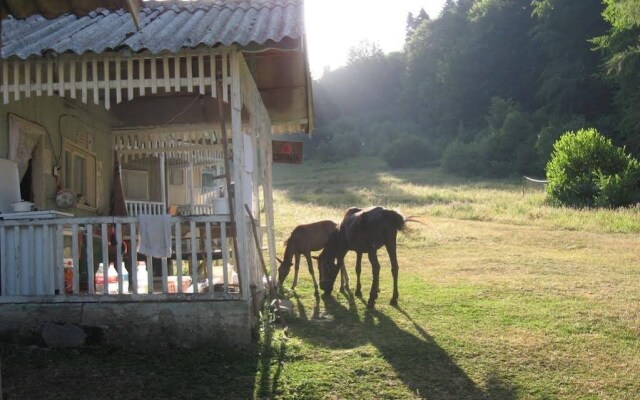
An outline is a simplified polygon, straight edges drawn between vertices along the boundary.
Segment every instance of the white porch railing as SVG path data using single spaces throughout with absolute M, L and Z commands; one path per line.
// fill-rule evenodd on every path
M 126 208 L 128 216 L 136 216 L 141 214 L 160 215 L 166 213 L 166 208 L 164 202 L 141 201 L 129 200 L 125 200 Z
M 150 299 L 153 295 L 159 298 L 186 293 L 215 298 L 241 298 L 239 281 L 247 276 L 242 270 L 238 271 L 229 240 L 235 233 L 228 216 L 220 215 L 203 216 L 171 216 L 172 257 L 154 258 L 137 253 L 140 241 L 138 217 L 99 217 L 34 220 L 14 220 L 0 221 L 0 299 L 15 296 L 53 296 L 58 297 L 79 295 L 113 297 L 130 301 Z M 143 262 L 147 265 L 146 282 L 138 282 L 138 277 L 146 277 L 137 273 L 137 264 Z M 108 265 L 114 265 L 119 276 L 109 284 Z M 99 264 L 103 265 L 102 272 L 98 274 Z M 96 281 L 104 284 L 96 286 Z

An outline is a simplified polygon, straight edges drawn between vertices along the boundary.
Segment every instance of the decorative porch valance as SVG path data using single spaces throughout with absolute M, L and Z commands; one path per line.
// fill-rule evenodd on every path
M 185 91 L 191 93 L 196 91 L 203 95 L 209 93 L 213 98 L 217 97 L 216 78 L 222 79 L 222 99 L 228 103 L 230 85 L 229 58 L 232 48 L 221 49 L 185 50 L 175 54 L 170 53 L 155 55 L 150 53 L 132 54 L 111 53 L 78 55 L 64 54 L 54 58 L 42 58 L 22 60 L 16 58 L 1 61 L 2 81 L 0 87 L 4 104 L 25 97 L 57 94 L 62 97 L 79 98 L 85 105 L 92 97 L 94 105 L 102 101 L 106 109 L 110 109 L 113 97 L 117 103 L 147 94 L 166 93 Z
M 175 160 L 173 164 L 181 162 L 192 165 L 201 165 L 222 164 L 224 160 L 224 154 L 223 147 L 212 130 L 205 131 L 195 131 L 159 134 L 137 133 L 124 133 L 116 134 L 115 143 L 115 149 L 122 161 L 126 162 L 140 158 L 153 156 L 158 157 L 162 155 L 168 160 Z

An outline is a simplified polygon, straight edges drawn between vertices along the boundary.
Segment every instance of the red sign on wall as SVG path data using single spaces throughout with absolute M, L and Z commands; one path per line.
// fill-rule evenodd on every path
M 302 164 L 303 147 L 303 142 L 279 141 L 273 140 L 272 143 L 273 163 L 277 163 Z

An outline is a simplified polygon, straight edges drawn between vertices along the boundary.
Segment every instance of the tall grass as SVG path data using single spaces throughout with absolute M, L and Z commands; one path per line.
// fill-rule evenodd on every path
M 350 206 L 382 205 L 403 210 L 405 214 L 479 221 L 490 221 L 508 224 L 535 226 L 551 229 L 617 233 L 640 233 L 640 206 L 617 209 L 576 209 L 555 207 L 547 203 L 546 194 L 542 188 L 523 187 L 519 179 L 508 181 L 466 180 L 446 175 L 435 169 L 416 169 L 388 171 L 381 160 L 373 158 L 361 158 L 350 161 L 333 164 L 308 163 L 302 166 L 278 165 L 274 168 L 277 179 L 276 201 L 286 199 L 289 207 L 312 205 L 336 212 Z

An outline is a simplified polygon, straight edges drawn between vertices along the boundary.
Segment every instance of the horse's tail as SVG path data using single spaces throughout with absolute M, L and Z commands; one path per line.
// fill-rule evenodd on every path
M 407 219 L 399 212 L 394 210 L 384 209 L 383 211 L 386 215 L 385 221 L 387 221 L 387 225 L 398 231 L 403 231 L 406 229 L 406 225 Z
M 415 216 L 411 216 L 407 217 L 404 216 L 400 213 L 396 211 L 392 210 L 384 210 L 388 213 L 391 224 L 392 227 L 399 231 L 404 231 L 408 229 L 407 223 L 412 222 L 419 223 L 426 226 L 426 223 Z
M 427 226 L 427 223 L 420 219 L 415 216 L 408 216 L 410 217 L 405 217 L 405 223 L 407 222 L 411 222 L 418 223 L 422 225 Z

